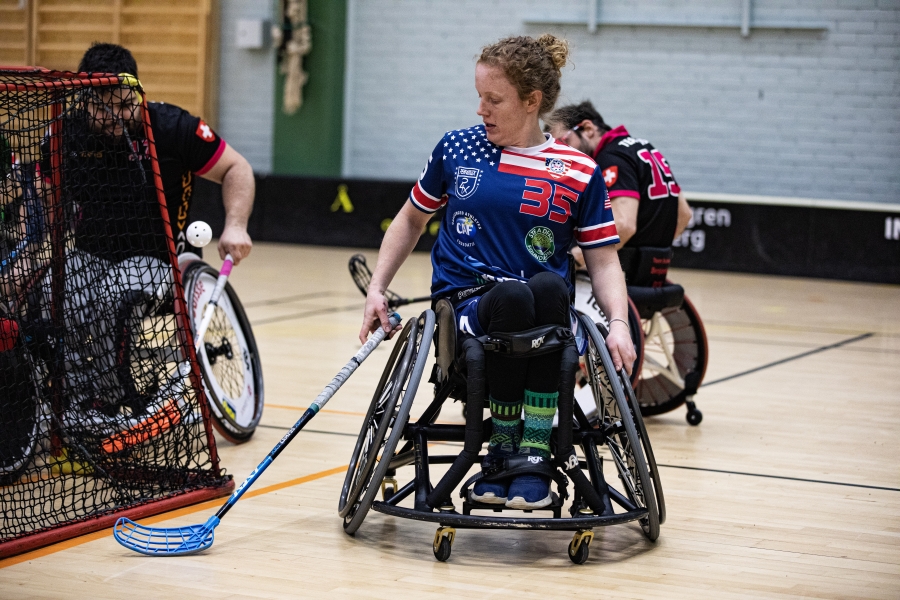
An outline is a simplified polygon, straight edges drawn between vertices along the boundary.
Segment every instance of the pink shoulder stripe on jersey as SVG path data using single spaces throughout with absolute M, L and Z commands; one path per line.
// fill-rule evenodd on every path
M 421 187 L 420 182 L 417 182 L 410 192 L 410 199 L 417 207 L 426 212 L 431 213 L 435 212 L 445 203 L 442 199 L 438 199 L 425 192 Z
M 630 197 L 640 199 L 640 193 L 635 191 L 629 190 L 612 190 L 608 192 L 609 198 L 622 197 Z
M 227 145 L 224 139 L 220 138 L 219 141 L 219 145 L 213 156 L 209 160 L 201 169 L 194 172 L 198 175 L 203 175 L 213 168 L 218 161 L 221 157 Z
M 625 125 L 621 125 L 604 133 L 596 149 L 595 149 L 593 157 L 596 158 L 605 146 L 615 139 L 623 137 L 631 136 L 624 126 Z

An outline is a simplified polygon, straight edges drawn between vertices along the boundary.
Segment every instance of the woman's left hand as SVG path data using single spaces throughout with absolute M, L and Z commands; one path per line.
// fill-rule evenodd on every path
M 636 358 L 636 354 L 627 325 L 618 320 L 612 322 L 609 334 L 606 339 L 606 344 L 614 364 L 615 369 L 618 373 L 624 367 L 629 376 L 631 375 L 634 363 Z

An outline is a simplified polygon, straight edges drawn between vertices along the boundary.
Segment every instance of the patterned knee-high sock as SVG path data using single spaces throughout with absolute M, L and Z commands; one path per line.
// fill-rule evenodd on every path
M 514 453 L 518 446 L 519 438 L 519 428 L 521 420 L 522 401 L 510 402 L 502 402 L 490 397 L 490 408 L 492 419 L 492 433 L 489 444 L 489 451 L 510 454 Z
M 540 456 L 549 459 L 551 455 L 549 443 L 553 420 L 556 410 L 558 399 L 558 392 L 548 393 L 538 393 L 525 389 L 524 409 L 525 417 L 523 434 L 519 449 L 519 454 L 528 454 Z

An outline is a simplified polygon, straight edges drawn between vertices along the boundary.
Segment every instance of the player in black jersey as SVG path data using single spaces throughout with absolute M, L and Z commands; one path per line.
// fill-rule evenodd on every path
M 128 87 L 88 94 L 83 106 L 66 116 L 62 168 L 63 202 L 78 206 L 79 214 L 74 233 L 76 248 L 112 262 L 139 255 L 168 260 L 166 248 L 148 247 L 148 233 L 161 230 L 155 187 L 146 185 L 144 198 L 120 197 L 124 187 L 115 183 L 122 178 L 143 178 L 152 173 L 146 139 L 142 134 L 141 106 L 138 92 Z M 159 167 L 177 254 L 187 250 L 185 230 L 189 222 L 195 175 L 221 184 L 226 222 L 217 247 L 221 258 L 230 252 L 236 265 L 251 252 L 252 244 L 246 228 L 253 204 L 255 185 L 252 169 L 247 161 L 221 138 L 201 119 L 174 105 L 150 102 L 147 106 L 154 136 Z M 79 65 L 79 72 L 139 75 L 137 64 L 129 50 L 115 44 L 97 43 L 87 50 Z M 42 148 L 41 171 L 49 173 L 49 147 L 46 138 Z M 121 145 L 134 145 L 131 153 L 121 151 Z
M 685 229 L 691 217 L 691 210 L 664 156 L 649 141 L 631 136 L 624 126 L 610 127 L 588 100 L 579 104 L 560 107 L 547 120 L 546 129 L 557 139 L 593 157 L 602 171 L 609 193 L 621 242 L 618 247 L 669 247 L 677 236 Z
M 87 50 L 79 65 L 79 72 L 120 75 L 123 85 L 83 89 L 51 130 L 62 134 L 52 138 L 49 130 L 43 141 L 36 175 L 48 183 L 43 189 L 50 191 L 54 180 L 74 247 L 67 248 L 63 281 L 66 397 L 70 407 L 81 412 L 77 419 L 96 414 L 97 425 L 113 425 L 97 411 L 110 415 L 126 404 L 136 417 L 156 411 L 165 400 L 164 390 L 134 398 L 121 360 L 123 323 L 139 322 L 154 303 L 168 297 L 172 284 L 172 270 L 159 203 L 142 110 L 147 107 L 176 253 L 185 252 L 195 174 L 221 184 L 226 221 L 218 246 L 220 257 L 231 254 L 236 265 L 251 252 L 252 243 L 246 229 L 254 198 L 255 181 L 249 163 L 199 118 L 178 107 L 163 103 L 141 103 L 136 61 L 128 50 L 115 44 L 97 43 Z M 43 298 L 54 295 L 52 267 L 38 283 Z M 60 140 L 60 152 L 55 156 L 51 151 L 51 139 Z M 40 316 L 46 321 L 51 319 L 48 309 Z

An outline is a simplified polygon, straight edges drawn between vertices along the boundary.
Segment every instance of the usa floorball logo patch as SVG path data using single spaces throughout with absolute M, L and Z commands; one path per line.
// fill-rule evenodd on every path
M 526 234 L 525 243 L 528 252 L 540 262 L 546 262 L 553 254 L 555 250 L 554 237 L 552 230 L 544 226 L 536 226 Z
M 545 158 L 545 167 L 552 177 L 557 178 L 564 176 L 568 171 L 571 165 L 571 161 L 558 158 Z
M 481 177 L 481 169 L 458 166 L 456 172 L 456 196 L 460 199 L 465 199 L 473 195 L 477 188 Z

